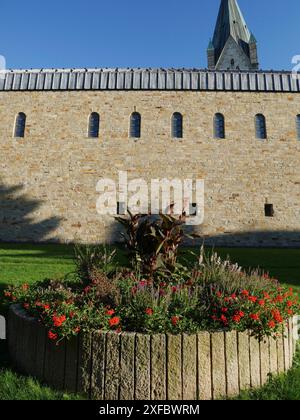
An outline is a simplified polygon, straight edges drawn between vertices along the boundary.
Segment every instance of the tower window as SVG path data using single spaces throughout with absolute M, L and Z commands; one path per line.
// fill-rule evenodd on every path
M 298 116 L 297 114 L 296 121 L 296 127 L 297 135 L 297 139 L 300 140 L 300 113 Z
M 130 119 L 130 137 L 133 138 L 140 138 L 141 136 L 141 115 L 137 112 L 133 112 Z
M 216 113 L 214 117 L 214 138 L 219 139 L 224 139 L 225 137 L 225 119 L 223 115 L 219 113 Z
M 274 217 L 274 208 L 273 204 L 265 204 L 265 217 Z
M 260 114 L 257 114 L 255 117 L 255 122 L 256 138 L 262 140 L 267 138 L 266 120 L 264 115 Z
M 172 119 L 172 127 L 171 129 L 173 138 L 183 138 L 183 115 L 177 112 L 173 114 Z
M 89 139 L 90 138 L 95 138 L 99 137 L 99 136 L 100 117 L 98 113 L 94 112 L 90 115 L 89 121 L 88 134 Z
M 15 130 L 14 137 L 19 138 L 23 138 L 25 135 L 26 119 L 26 115 L 22 112 L 17 115 L 15 125 Z

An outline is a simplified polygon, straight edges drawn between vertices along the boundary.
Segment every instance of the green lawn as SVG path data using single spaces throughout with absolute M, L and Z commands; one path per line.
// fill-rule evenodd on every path
M 0 244 L 0 291 L 10 284 L 32 283 L 45 278 L 63 277 L 74 272 L 73 253 L 73 246 L 63 245 L 38 245 Z M 283 283 L 290 285 L 300 290 L 300 249 L 292 250 L 264 249 L 215 249 L 223 257 L 230 255 L 231 259 L 244 267 L 259 267 L 278 279 Z M 0 342 L 0 400 L 45 399 L 75 399 L 79 397 L 53 391 L 43 386 L 31 378 L 20 376 L 11 371 L 5 342 Z M 262 390 L 243 393 L 239 399 L 291 399 L 300 400 L 300 355 L 297 356 L 294 369 L 286 376 L 282 376 L 273 380 Z M 123 257 L 120 251 L 118 254 L 120 261 Z

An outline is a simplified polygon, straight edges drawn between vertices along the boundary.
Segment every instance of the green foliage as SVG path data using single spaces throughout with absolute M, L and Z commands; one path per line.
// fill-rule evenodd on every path
M 81 400 L 84 398 L 71 394 L 69 394 L 52 390 L 48 387 L 42 386 L 39 382 L 34 379 L 30 377 L 23 377 L 15 373 L 10 370 L 0 370 L 0 400 L 14 400 L 18 401 L 23 400 Z
M 76 268 L 76 272 L 80 280 L 86 283 L 90 283 L 91 274 L 96 270 L 100 271 L 108 275 L 114 273 L 116 269 L 116 250 L 110 250 L 104 245 L 88 245 L 75 243 L 74 247 L 74 251 Z
M 266 400 L 277 401 L 292 401 L 290 400 L 299 401 L 300 399 L 300 352 L 299 349 L 295 358 L 293 367 L 286 375 L 284 374 L 275 377 L 271 377 L 268 383 L 264 387 L 257 389 L 242 392 L 240 396 L 234 399 L 237 400 L 258 400 L 262 401 Z

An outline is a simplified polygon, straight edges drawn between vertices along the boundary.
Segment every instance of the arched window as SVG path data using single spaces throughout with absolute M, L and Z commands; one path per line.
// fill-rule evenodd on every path
M 177 112 L 173 114 L 172 119 L 172 137 L 175 138 L 183 138 L 183 115 Z
M 99 136 L 100 117 L 98 113 L 94 112 L 90 115 L 89 119 L 88 134 L 89 139 L 90 138 L 95 138 L 99 137 Z
M 300 140 L 300 113 L 298 116 L 297 114 L 296 121 L 296 127 L 297 135 L 297 139 Z
M 225 137 L 225 119 L 223 115 L 219 113 L 216 113 L 214 117 L 214 138 L 219 139 L 224 139 Z
M 141 136 L 141 115 L 137 112 L 133 112 L 130 119 L 130 137 L 133 138 L 140 138 Z
M 17 115 L 15 125 L 15 131 L 14 136 L 17 138 L 23 138 L 25 135 L 26 119 L 26 115 L 22 112 Z
M 257 114 L 255 117 L 255 122 L 256 138 L 262 140 L 267 138 L 266 121 L 265 116 L 261 114 Z

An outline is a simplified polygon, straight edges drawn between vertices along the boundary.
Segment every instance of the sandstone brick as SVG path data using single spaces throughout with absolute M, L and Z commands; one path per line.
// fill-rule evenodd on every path
M 167 392 L 168 400 L 180 400 L 182 397 L 182 337 L 169 334 L 167 337 L 168 347 L 168 360 L 167 369 L 168 375 Z
M 212 336 L 212 380 L 213 398 L 216 399 L 226 396 L 226 373 L 225 350 L 225 338 L 224 333 L 213 333 Z
M 202 332 L 198 334 L 198 372 L 199 379 L 198 377 L 199 400 L 210 400 L 212 397 L 212 392 L 211 369 L 211 347 L 210 343 L 211 339 L 210 334 L 206 332 Z
M 152 354 L 151 363 L 151 393 L 152 391 L 151 399 L 155 399 L 164 400 L 166 399 L 166 336 L 163 334 L 152 335 L 151 342 L 152 349 L 151 354 Z
M 239 378 L 238 359 L 237 332 L 229 332 L 225 334 L 226 354 L 226 368 L 227 390 L 227 396 L 233 396 L 238 394 L 240 389 L 239 388 Z
M 150 336 L 145 335 L 141 334 L 137 334 L 136 337 L 136 385 L 135 396 L 137 400 L 149 400 L 151 396 L 150 395 L 150 386 L 151 382 L 150 377 Z
M 249 335 L 248 331 L 243 333 L 238 333 L 238 342 L 239 350 L 238 354 L 239 368 L 240 384 L 240 388 L 241 390 L 245 390 L 249 388 L 251 384 L 250 375 L 250 361 L 249 344 L 250 346 L 249 339 Z
M 182 362 L 183 390 L 183 400 L 193 400 L 197 399 L 197 339 L 196 335 L 190 335 L 184 334 L 182 342 L 183 346 L 183 358 Z
M 260 346 L 259 341 L 255 338 L 251 336 L 250 339 L 250 362 L 251 382 L 251 386 L 255 388 L 260 387 L 261 383 L 261 379 L 260 360 Z

